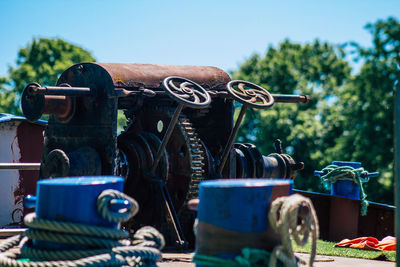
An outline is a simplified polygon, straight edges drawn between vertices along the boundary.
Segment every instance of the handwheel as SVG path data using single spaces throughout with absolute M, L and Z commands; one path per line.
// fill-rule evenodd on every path
M 237 101 L 244 105 L 254 108 L 263 109 L 270 108 L 274 103 L 274 97 L 265 89 L 255 84 L 249 82 L 247 81 L 235 80 L 227 83 L 227 90 L 230 95 Z
M 21 100 L 21 107 L 24 115 L 27 119 L 28 121 L 33 122 L 34 122 L 40 119 L 44 112 L 45 100 L 45 99 L 44 95 L 36 94 L 31 93 L 35 89 L 33 88 L 37 88 L 41 87 L 40 84 L 36 83 L 31 83 L 26 86 L 26 87 L 23 92 Z
M 211 103 L 211 98 L 208 92 L 202 87 L 198 84 L 192 81 L 181 77 L 171 76 L 164 79 L 162 85 L 164 89 L 169 96 L 175 100 L 180 104 L 194 108 L 198 109 L 207 107 Z

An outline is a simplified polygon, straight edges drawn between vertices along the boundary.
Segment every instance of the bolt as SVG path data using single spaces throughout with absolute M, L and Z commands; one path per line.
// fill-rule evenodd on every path
M 82 73 L 84 72 L 84 66 L 83 65 L 79 65 L 78 67 L 78 71 Z
M 193 199 L 189 200 L 187 206 L 188 204 L 188 209 L 190 210 L 197 211 L 197 210 L 199 203 L 199 199 L 197 198 L 195 199 Z
M 280 139 L 276 139 L 275 142 L 275 149 L 278 154 L 282 154 L 283 153 L 282 150 L 282 144 Z
M 304 163 L 302 162 L 298 162 L 300 163 L 292 164 L 291 167 L 293 171 L 299 170 L 303 170 L 304 168 Z

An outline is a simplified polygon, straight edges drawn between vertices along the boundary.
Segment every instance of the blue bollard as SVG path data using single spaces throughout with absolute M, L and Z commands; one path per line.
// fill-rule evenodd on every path
M 60 178 L 41 180 L 37 183 L 37 196 L 26 196 L 25 201 L 27 207 L 35 207 L 36 214 L 37 218 L 86 224 L 106 227 L 117 228 L 118 223 L 108 221 L 101 217 L 97 211 L 97 198 L 101 192 L 107 189 L 111 189 L 123 191 L 123 178 L 111 176 L 99 176 L 95 177 L 84 177 Z M 116 211 L 125 208 L 129 208 L 129 204 L 122 201 L 115 201 L 110 204 L 110 209 Z
M 331 184 L 331 195 L 343 197 L 351 199 L 360 200 L 360 186 L 351 181 L 347 180 L 337 180 L 335 183 Z M 361 168 L 361 162 L 339 161 L 332 161 L 332 165 L 341 166 L 348 166 L 352 167 L 356 169 Z M 379 172 L 369 172 L 365 174 L 362 174 L 362 178 L 367 178 L 379 176 Z M 326 172 L 314 170 L 314 176 L 322 176 L 326 174 Z
M 344 197 L 346 198 L 358 200 L 360 199 L 360 186 L 351 181 L 345 180 L 339 180 L 337 181 L 331 185 L 331 195 L 336 196 Z M 337 161 L 332 161 L 333 166 L 334 165 L 341 166 L 348 166 L 352 167 L 356 169 L 361 167 L 361 163 L 359 162 Z
M 37 184 L 36 197 L 29 195 L 24 199 L 25 206 L 29 208 L 35 207 L 36 216 L 40 219 L 69 222 L 99 226 L 118 229 L 118 223 L 108 221 L 101 217 L 97 210 L 97 198 L 105 189 L 123 190 L 123 178 L 112 176 L 94 176 L 92 177 L 82 177 L 60 178 L 40 180 Z M 42 249 L 58 249 L 62 250 L 69 249 L 79 249 L 79 246 L 35 240 L 32 246 Z M 120 200 L 111 200 L 109 204 L 110 210 L 116 212 L 123 209 L 129 209 L 130 205 L 128 201 Z
M 331 195 L 343 197 L 356 200 L 360 200 L 360 186 L 351 181 L 345 180 L 339 180 L 337 181 L 331 185 Z
M 278 197 L 290 195 L 292 191 L 293 180 L 274 179 L 226 179 L 224 180 L 218 180 L 201 182 L 199 192 L 200 204 L 199 202 L 197 219 L 196 252 L 203 255 L 215 256 L 227 259 L 231 259 L 241 253 L 242 248 L 247 247 L 271 250 L 280 243 L 280 237 L 269 227 L 268 216 L 271 202 Z

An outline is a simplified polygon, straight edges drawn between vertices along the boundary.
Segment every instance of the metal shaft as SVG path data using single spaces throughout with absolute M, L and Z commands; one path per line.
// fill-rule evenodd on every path
M 234 141 L 235 140 L 242 121 L 244 117 L 247 107 L 246 105 L 242 105 L 239 115 L 237 119 L 234 127 L 229 138 L 222 155 L 221 161 L 218 167 L 217 173 L 220 174 L 222 174 L 223 169 L 225 165 Z
M 170 138 L 178 119 L 181 112 L 183 108 L 183 104 L 179 104 L 175 111 L 174 112 L 173 116 L 171 119 L 161 144 L 158 150 L 151 169 L 151 173 L 154 173 L 162 156 L 164 150 Z
M 159 180 L 159 184 L 161 189 L 162 196 L 166 207 L 174 228 L 176 236 L 178 240 L 177 241 L 178 245 L 182 247 L 186 244 L 186 240 L 184 234 L 182 230 L 181 225 L 175 210 L 167 188 L 165 183 L 163 181 Z
M 273 98 L 274 98 L 274 102 L 289 103 L 308 103 L 309 101 L 309 96 L 305 95 L 304 96 L 300 95 L 295 95 L 277 94 L 272 94 Z
M 89 95 L 91 94 L 91 89 L 87 87 L 68 87 L 48 86 L 44 86 L 46 87 L 41 87 L 33 88 L 35 87 L 30 87 L 30 94 L 54 95 L 78 96 Z
M 0 170 L 10 170 L 14 169 L 19 170 L 40 170 L 40 163 L 0 163 Z
M 395 234 L 398 241 L 400 237 L 400 213 L 399 209 L 400 205 L 400 176 L 399 167 L 400 161 L 399 163 L 400 157 L 400 91 L 399 93 L 400 87 L 400 81 L 397 81 L 397 85 L 394 90 L 394 122 L 394 145 L 395 149 L 394 154 L 395 163 L 394 168 L 394 177 L 395 187 L 394 185 L 395 193 L 395 206 L 397 207 L 395 210 Z M 400 247 L 398 243 L 396 246 L 396 256 L 398 260 L 400 256 Z M 399 263 L 396 265 L 399 266 Z
M 0 229 L 0 236 L 1 238 L 13 236 L 22 234 L 28 229 L 26 228 L 15 228 L 11 229 Z

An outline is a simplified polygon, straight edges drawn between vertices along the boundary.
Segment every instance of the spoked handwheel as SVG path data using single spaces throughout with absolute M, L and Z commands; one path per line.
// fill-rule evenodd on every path
M 169 96 L 180 104 L 193 108 L 198 109 L 204 108 L 208 106 L 211 102 L 211 98 L 208 92 L 202 87 L 198 84 L 192 81 L 182 77 L 170 76 L 163 80 L 162 86 L 165 91 Z
M 254 108 L 263 109 L 270 108 L 274 103 L 274 97 L 265 89 L 260 86 L 247 81 L 235 80 L 228 83 L 227 86 L 228 93 L 237 101 L 246 106 Z

